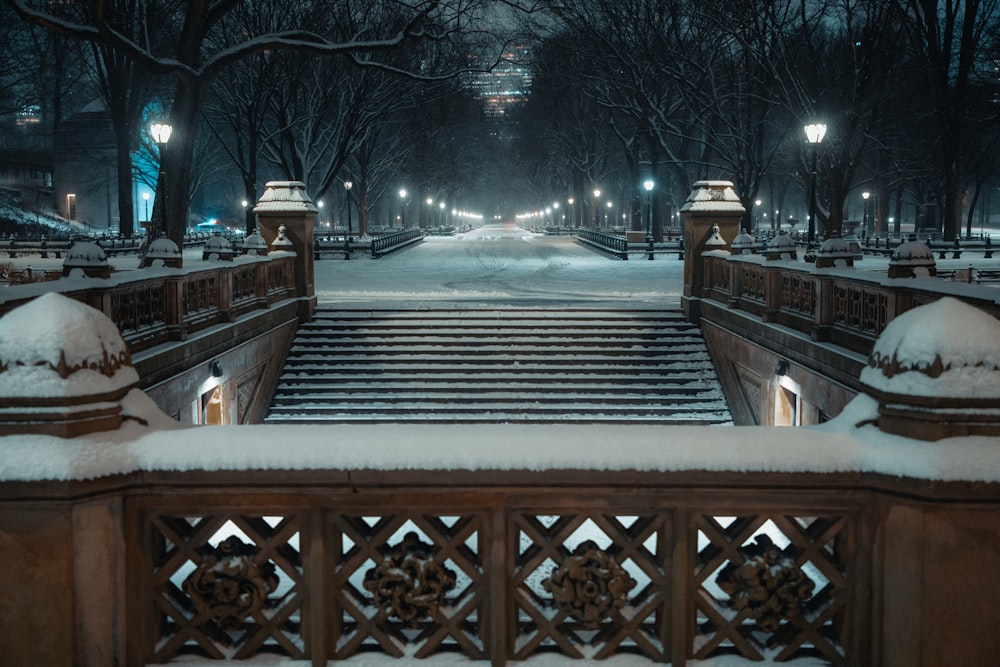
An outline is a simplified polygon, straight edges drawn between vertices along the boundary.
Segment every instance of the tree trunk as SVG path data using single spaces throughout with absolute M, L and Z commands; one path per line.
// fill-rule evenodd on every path
M 116 155 L 117 201 L 119 217 L 119 234 L 124 237 L 129 238 L 133 236 L 135 224 L 133 191 L 131 186 L 133 171 L 133 165 L 131 157 L 130 142 L 119 137 L 116 142 Z
M 165 170 L 165 202 L 166 206 L 164 224 L 167 236 L 181 248 L 187 225 L 194 143 L 194 136 L 196 129 L 202 91 L 201 82 L 183 78 L 178 81 L 170 118 L 173 129 L 172 138 L 180 139 L 167 144 L 165 154 L 161 162 L 161 176 Z

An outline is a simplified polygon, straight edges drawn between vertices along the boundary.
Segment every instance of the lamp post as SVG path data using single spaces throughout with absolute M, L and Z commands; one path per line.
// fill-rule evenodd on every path
M 609 229 L 609 215 L 613 206 L 613 202 L 609 200 L 606 203 L 606 212 L 604 218 L 605 227 Z
M 348 223 L 348 235 L 352 234 L 352 224 L 351 201 L 351 190 L 354 184 L 349 180 L 345 180 L 343 184 L 346 192 L 346 203 Z
M 407 191 L 404 189 L 400 189 L 399 196 L 401 200 L 400 221 L 400 225 L 402 229 L 406 229 L 405 214 Z
M 574 198 L 570 197 L 567 201 L 569 208 L 569 213 L 570 229 L 576 227 L 575 222 L 573 205 L 574 203 Z
M 251 213 L 249 209 L 249 201 L 246 199 L 241 199 L 241 205 L 244 211 L 245 229 L 246 233 L 249 234 L 253 231 L 253 226 L 250 219 Z
M 166 232 L 165 226 L 168 224 L 169 216 L 167 208 L 168 202 L 168 195 L 167 172 L 164 157 L 166 147 L 172 132 L 172 127 L 169 123 L 161 121 L 154 121 L 150 126 L 150 134 L 157 145 L 160 159 L 160 175 L 162 179 L 162 198 L 160 207 L 154 206 L 154 215 L 159 211 L 159 218 L 156 225 L 150 224 L 152 237 Z
M 863 216 L 862 227 L 864 236 L 867 237 L 871 235 L 869 229 L 869 201 L 871 194 L 869 191 L 862 192 L 863 204 Z
M 145 211 L 144 219 L 148 227 L 149 219 L 149 206 L 150 192 L 143 192 L 142 197 L 144 201 L 144 205 Z
M 816 191 L 817 169 L 817 157 L 819 146 L 825 136 L 827 126 L 822 123 L 811 123 L 804 126 L 807 141 L 812 146 L 809 204 L 809 215 L 807 241 L 810 246 L 814 243 L 816 230 Z
M 643 187 L 646 192 L 647 217 L 646 230 L 646 240 L 648 247 L 648 260 L 654 260 L 654 241 L 652 233 L 652 191 L 654 187 L 654 182 L 650 179 L 644 180 Z
M 593 198 L 594 198 L 592 207 L 593 211 L 593 226 L 596 230 L 599 224 L 599 221 L 597 209 L 597 203 L 600 198 L 601 194 L 601 190 L 595 188 L 593 191 Z
M 753 232 L 755 236 L 759 234 L 760 224 L 759 215 L 760 217 L 760 207 L 762 204 L 762 199 L 755 199 L 755 206 L 753 220 L 752 219 Z

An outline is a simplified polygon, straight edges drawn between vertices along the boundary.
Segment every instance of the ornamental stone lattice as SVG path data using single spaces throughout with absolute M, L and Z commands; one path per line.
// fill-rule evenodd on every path
M 745 546 L 741 550 L 745 558 L 743 563 L 730 563 L 717 575 L 716 582 L 730 598 L 728 605 L 738 611 L 746 611 L 747 615 L 755 621 L 756 629 L 769 633 L 777 630 L 783 620 L 801 617 L 803 604 L 811 598 L 815 585 L 811 579 L 765 535 L 758 535 L 754 544 Z
M 455 572 L 437 562 L 434 557 L 434 546 L 423 542 L 415 532 L 409 532 L 404 537 L 403 541 L 391 549 L 381 564 L 370 569 L 365 575 L 364 588 L 373 594 L 376 606 L 386 611 L 389 616 L 394 617 L 412 627 L 430 618 L 434 611 L 445 604 L 447 593 L 455 588 L 456 582 Z
M 199 616 L 209 618 L 225 630 L 237 629 L 244 619 L 264 609 L 268 596 L 275 591 L 279 582 L 273 563 L 258 564 L 252 559 L 257 550 L 255 546 L 242 542 L 237 536 L 231 536 L 216 547 L 208 546 L 204 553 L 205 559 L 183 583 L 183 590 L 190 597 Z
M 628 592 L 638 584 L 610 555 L 601 549 L 592 541 L 588 540 L 578 545 L 571 555 L 567 557 L 562 565 L 554 569 L 548 579 L 543 582 L 544 589 L 552 594 L 556 605 L 571 617 L 590 628 L 597 626 L 626 604 Z

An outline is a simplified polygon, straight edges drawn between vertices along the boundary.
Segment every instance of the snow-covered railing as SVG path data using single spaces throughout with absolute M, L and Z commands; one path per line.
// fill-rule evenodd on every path
M 373 237 L 371 243 L 371 255 L 372 259 L 376 259 L 423 241 L 424 237 L 424 231 L 418 228 L 412 228 Z
M 628 260 L 628 240 L 624 235 L 616 234 L 611 234 L 591 229 L 583 228 L 576 230 L 575 235 L 578 241 L 623 260 Z
M 733 255 L 718 250 L 702 255 L 704 275 L 702 297 L 760 317 L 763 321 L 779 324 L 809 335 L 814 341 L 831 342 L 854 352 L 866 354 L 890 321 L 912 308 L 932 302 L 943 296 L 955 296 L 1000 318 L 997 291 L 992 288 L 928 278 L 893 279 L 881 274 L 853 269 L 818 269 L 802 262 L 768 261 L 760 256 Z
M 173 340 L 181 340 L 193 333 L 218 324 L 228 323 L 253 310 L 268 307 L 278 301 L 295 296 L 292 255 L 281 255 L 233 262 L 198 263 L 181 270 L 151 269 L 114 273 L 110 279 L 95 279 L 68 277 L 39 286 L 31 284 L 10 288 L 0 306 L 0 315 L 28 301 L 43 292 L 59 292 L 97 308 L 113 321 L 134 353 Z

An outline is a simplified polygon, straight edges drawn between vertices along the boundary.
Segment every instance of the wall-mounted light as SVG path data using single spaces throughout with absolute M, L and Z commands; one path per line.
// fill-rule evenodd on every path
M 779 360 L 775 368 L 775 375 L 780 377 L 786 375 L 789 369 L 789 365 L 787 360 Z
M 223 376 L 223 369 L 219 361 L 212 361 L 210 365 L 211 373 L 212 377 L 218 378 Z

